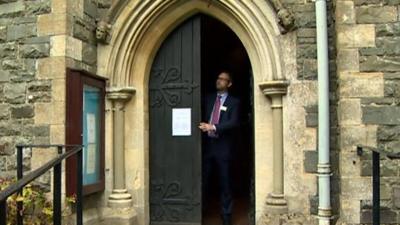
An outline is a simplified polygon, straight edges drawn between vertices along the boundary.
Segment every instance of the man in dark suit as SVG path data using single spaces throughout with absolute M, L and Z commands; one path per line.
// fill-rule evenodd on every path
M 223 225 L 231 225 L 232 203 L 230 168 L 230 163 L 232 158 L 234 142 L 234 131 L 239 125 L 239 100 L 228 94 L 228 90 L 232 85 L 232 78 L 230 72 L 224 71 L 220 73 L 216 82 L 216 86 L 217 92 L 207 97 L 204 113 L 205 112 L 204 118 L 208 121 L 200 123 L 199 127 L 204 133 L 205 147 L 203 150 L 203 183 L 205 195 L 208 195 L 208 181 L 212 172 L 218 173 L 221 198 Z

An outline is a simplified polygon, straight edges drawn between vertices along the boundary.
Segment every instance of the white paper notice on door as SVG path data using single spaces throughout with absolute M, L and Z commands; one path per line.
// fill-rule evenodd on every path
M 172 135 L 175 136 L 190 136 L 191 134 L 191 108 L 173 108 L 172 111 Z

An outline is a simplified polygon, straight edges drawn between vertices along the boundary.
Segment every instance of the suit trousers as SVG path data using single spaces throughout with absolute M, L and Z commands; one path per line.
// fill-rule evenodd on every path
M 207 150 L 203 156 L 203 196 L 205 197 L 210 194 L 210 189 L 215 187 L 217 185 L 211 184 L 210 180 L 211 174 L 215 174 L 215 172 L 218 177 L 219 185 L 219 190 L 221 206 L 221 213 L 223 217 L 230 216 L 232 213 L 232 206 L 233 204 L 231 186 L 231 159 L 225 155 L 221 156 L 218 152 L 219 145 L 212 140 L 207 142 Z M 207 208 L 207 202 L 203 200 L 203 206 Z

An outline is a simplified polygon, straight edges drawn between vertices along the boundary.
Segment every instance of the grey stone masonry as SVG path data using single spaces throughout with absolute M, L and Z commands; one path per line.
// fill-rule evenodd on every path
M 304 151 L 304 171 L 307 173 L 317 173 L 318 156 L 318 152 L 316 151 Z
M 377 37 L 388 36 L 396 36 L 400 35 L 400 22 L 396 22 L 394 23 L 390 23 L 380 24 L 376 25 L 376 33 Z
M 305 107 L 306 115 L 306 126 L 309 127 L 317 127 L 318 125 L 318 109 L 317 105 L 313 105 L 311 106 Z
M 314 2 L 308 1 L 298 1 L 284 0 L 285 5 L 294 13 L 296 21 L 297 31 L 297 58 L 298 80 L 317 80 L 317 58 L 316 35 L 316 30 L 315 9 Z M 335 63 L 336 54 L 334 38 L 334 23 L 333 19 L 334 13 L 332 2 L 328 2 L 328 15 L 329 37 L 330 46 L 329 55 L 331 62 L 330 72 L 333 76 L 336 72 Z
M 48 144 L 50 139 L 50 127 L 46 124 L 35 124 L 35 103 L 40 102 L 49 102 L 53 99 L 51 95 L 52 85 L 51 80 L 44 80 L 37 77 L 37 59 L 50 56 L 51 45 L 49 36 L 38 36 L 38 28 L 37 23 L 39 15 L 51 13 L 51 0 L 37 0 L 33 1 L 17 0 L 0 0 L 0 172 L 1 176 L 6 176 L 15 174 L 16 165 L 15 156 L 15 144 L 19 143 L 26 144 L 31 143 L 44 144 Z M 29 160 L 25 160 L 24 164 L 27 169 L 29 168 Z
M 47 18 L 53 14 L 60 14 L 60 4 L 52 0 L 0 0 L 0 125 L 1 129 L 0 134 L 0 174 L 14 174 L 15 165 L 11 162 L 15 162 L 14 147 L 16 143 L 26 143 L 49 144 L 51 139 L 50 130 L 50 117 L 48 124 L 36 123 L 39 112 L 38 103 L 43 109 L 43 104 L 59 101 L 62 95 L 60 80 L 54 81 L 52 75 L 57 79 L 61 76 L 48 71 L 43 77 L 41 70 L 48 70 L 52 65 L 48 63 L 48 68 L 42 62 L 53 56 L 62 57 L 62 52 L 53 51 L 52 47 L 56 44 L 53 35 L 66 35 L 78 40 L 76 42 L 82 44 L 82 51 L 74 57 L 66 54 L 66 64 L 75 69 L 80 69 L 95 73 L 97 69 L 97 44 L 95 36 L 96 22 L 111 4 L 110 0 L 83 0 L 82 4 L 77 1 L 65 1 L 69 5 L 65 8 L 67 17 L 65 24 L 59 26 L 66 26 L 66 30 L 54 26 L 54 33 L 51 26 L 47 25 Z M 57 84 L 58 89 L 54 90 L 53 84 Z
M 297 34 L 296 45 L 297 79 L 306 83 L 313 82 L 317 82 L 317 68 L 317 51 L 316 28 L 315 2 L 311 1 L 291 0 L 282 0 L 285 6 L 294 13 L 297 27 L 296 34 Z M 338 161 L 339 154 L 336 153 L 337 149 L 337 110 L 337 87 L 336 64 L 336 39 L 334 15 L 335 15 L 335 5 L 334 1 L 327 1 L 328 30 L 329 52 L 329 73 L 330 79 L 331 131 L 331 151 L 333 152 L 331 158 L 332 164 L 332 168 L 339 168 Z M 317 173 L 318 150 L 303 149 L 303 169 L 305 173 Z M 318 125 L 318 106 L 314 104 L 305 106 L 305 122 L 307 129 L 317 129 Z M 338 204 L 333 204 L 333 215 L 339 215 L 339 188 L 333 188 L 332 193 L 332 200 Z M 316 215 L 318 210 L 318 192 L 317 195 L 310 196 L 311 213 Z M 334 180 L 333 184 L 336 182 L 335 186 L 338 186 L 339 169 L 334 169 L 332 179 Z
M 390 106 L 367 106 L 363 107 L 363 115 L 362 119 L 365 124 L 370 124 L 389 125 L 400 125 L 400 107 L 394 106 L 396 107 Z
M 380 97 L 366 98 L 361 98 L 362 118 L 362 124 L 377 126 L 378 128 L 376 135 L 377 146 L 384 149 L 389 152 L 400 152 L 400 58 L 400 43 L 399 0 L 355 0 L 356 20 L 357 24 L 373 24 L 375 27 L 375 46 L 359 48 L 360 72 L 379 72 L 384 74 L 384 96 Z M 380 165 L 381 169 L 381 202 L 383 206 L 381 212 L 382 223 L 387 224 L 400 224 L 399 196 L 400 178 L 399 161 L 395 160 L 390 160 L 382 157 Z M 371 223 L 372 219 L 371 201 L 367 198 L 361 202 L 361 210 L 360 221 L 363 223 Z M 361 158 L 360 169 L 360 176 L 372 176 L 372 166 L 371 155 Z
M 99 16 L 99 7 L 106 7 L 111 4 L 105 1 L 101 1 L 97 3 L 99 1 L 89 0 L 83 0 L 83 15 L 75 15 L 72 25 L 72 29 L 73 33 L 72 36 L 82 41 L 83 42 L 82 49 L 82 61 L 76 62 L 75 64 L 77 69 L 81 69 L 85 70 L 94 71 L 97 65 L 97 42 L 95 36 L 96 25 L 96 21 Z
M 358 7 L 356 11 L 356 18 L 357 23 L 383 23 L 396 22 L 397 20 L 397 7 L 395 6 L 361 6 L 363 7 Z

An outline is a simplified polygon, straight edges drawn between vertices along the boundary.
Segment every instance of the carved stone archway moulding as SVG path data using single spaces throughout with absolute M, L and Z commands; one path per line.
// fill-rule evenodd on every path
M 96 37 L 99 42 L 104 44 L 108 44 L 111 36 L 111 31 L 112 25 L 115 21 L 122 10 L 128 4 L 129 0 L 113 0 L 113 1 L 109 9 L 103 18 L 100 19 L 97 25 L 96 33 Z M 295 21 L 293 14 L 286 8 L 284 6 L 281 0 L 268 0 L 273 6 L 276 12 L 279 22 L 281 33 L 284 34 L 293 30 L 296 28 Z M 209 0 L 210 4 L 212 3 L 212 0 Z
M 269 66 L 269 71 L 263 75 L 263 80 L 285 80 L 282 74 L 280 52 L 279 37 L 282 31 L 286 32 L 295 28 L 293 15 L 285 8 L 279 0 L 236 1 L 228 0 L 192 0 L 186 1 L 168 0 L 135 1 L 123 0 L 115 0 L 104 19 L 99 21 L 96 32 L 98 40 L 104 40 L 112 47 L 109 60 L 100 64 L 106 71 L 99 70 L 106 76 L 110 78 L 111 85 L 127 85 L 130 81 L 130 77 L 134 68 L 134 60 L 142 43 L 149 39 L 148 35 L 151 28 L 157 24 L 162 24 L 168 32 L 160 32 L 161 25 L 156 26 L 153 35 L 161 35 L 152 46 L 155 50 L 152 54 L 153 58 L 157 48 L 170 31 L 185 19 L 197 13 L 203 13 L 217 18 L 230 27 L 239 37 L 248 51 L 254 73 L 257 73 L 257 66 L 263 64 Z M 170 19 L 165 18 L 176 18 L 173 23 Z M 162 17 L 168 22 L 162 21 Z
M 271 212 L 283 213 L 287 211 L 287 206 L 284 196 L 282 164 L 283 166 L 282 123 L 282 98 L 286 94 L 288 83 L 285 78 L 282 66 L 283 65 L 281 39 L 283 33 L 294 28 L 294 18 L 283 6 L 279 0 L 256 0 L 252 1 L 244 0 L 150 0 L 137 1 L 131 0 L 115 0 L 107 16 L 99 22 L 97 32 L 98 39 L 107 41 L 108 45 L 99 45 L 98 50 L 98 74 L 109 78 L 111 88 L 128 88 L 135 87 L 136 92 L 134 101 L 130 101 L 128 109 L 134 110 L 139 118 L 146 118 L 146 112 L 148 105 L 147 96 L 151 65 L 159 47 L 170 32 L 186 19 L 198 13 L 202 13 L 214 17 L 230 27 L 242 42 L 247 51 L 252 67 L 254 79 L 264 94 L 272 100 L 272 120 L 275 121 L 273 134 L 274 157 L 280 161 L 274 164 L 273 192 L 267 202 L 270 206 Z M 146 131 L 148 123 L 144 120 L 137 123 L 141 129 L 136 129 L 144 140 L 141 144 L 142 149 L 148 148 L 145 143 L 148 138 Z M 255 112 L 255 118 L 259 121 L 267 116 Z

